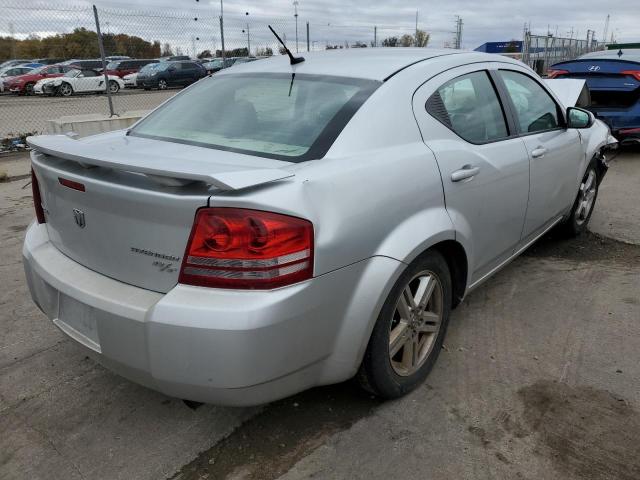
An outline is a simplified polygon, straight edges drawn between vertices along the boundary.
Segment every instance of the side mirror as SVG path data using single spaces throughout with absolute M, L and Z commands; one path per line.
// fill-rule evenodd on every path
M 568 128 L 583 129 L 588 128 L 592 126 L 595 120 L 595 118 L 591 112 L 575 107 L 569 107 L 567 110 L 567 124 Z

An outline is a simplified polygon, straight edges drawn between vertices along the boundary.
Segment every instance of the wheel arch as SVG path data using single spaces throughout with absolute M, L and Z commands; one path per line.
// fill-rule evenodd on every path
M 455 240 L 446 240 L 435 244 L 425 251 L 435 250 L 440 253 L 446 260 L 451 275 L 452 285 L 452 308 L 458 307 L 464 297 L 467 285 L 468 273 L 468 260 L 466 252 L 462 244 Z

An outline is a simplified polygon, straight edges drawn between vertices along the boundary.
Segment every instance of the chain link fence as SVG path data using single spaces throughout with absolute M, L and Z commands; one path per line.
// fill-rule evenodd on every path
M 207 60 L 226 58 L 226 64 L 242 57 L 262 57 L 283 54 L 283 50 L 268 28 L 270 24 L 292 52 L 300 51 L 383 46 L 425 46 L 434 44 L 429 34 L 449 38 L 452 32 L 432 30 L 428 33 L 413 27 L 410 22 L 400 25 L 376 25 L 354 22 L 347 24 L 315 21 L 302 15 L 275 17 L 261 12 L 225 11 L 222 22 L 217 6 L 204 2 L 193 2 L 189 7 L 171 8 L 100 7 L 96 9 L 89 3 L 64 3 L 78 0 L 0 0 L 0 63 L 13 60 L 47 65 L 41 70 L 32 70 L 27 77 L 1 77 L 3 69 L 0 65 L 0 113 L 0 151 L 20 146 L 24 135 L 47 131 L 48 122 L 66 116 L 89 115 L 138 115 L 155 107 L 178 92 L 179 88 L 145 90 L 129 82 L 112 94 L 110 103 L 106 95 L 104 74 L 92 93 L 68 92 L 70 96 L 63 96 L 60 89 L 38 94 L 37 80 L 57 78 L 82 60 L 86 69 L 102 69 L 98 26 L 100 31 L 107 65 L 120 57 L 161 63 L 171 57 L 190 59 L 203 63 Z M 125 76 L 126 72 L 113 73 L 108 65 L 109 75 Z
M 535 35 L 527 31 L 524 37 L 522 57 L 522 61 L 527 64 L 539 74 L 544 75 L 553 64 L 560 62 L 574 59 L 582 55 L 601 48 L 595 40 L 556 37 L 552 35 Z

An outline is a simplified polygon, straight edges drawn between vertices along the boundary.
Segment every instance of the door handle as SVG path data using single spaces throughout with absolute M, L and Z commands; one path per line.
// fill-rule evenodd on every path
M 477 175 L 481 168 L 475 166 L 469 165 L 464 165 L 461 170 L 454 171 L 451 175 L 451 182 L 458 182 L 467 179 L 472 179 L 476 175 Z
M 538 147 L 532 151 L 531 156 L 534 158 L 540 158 L 544 156 L 547 152 L 547 149 L 541 146 Z

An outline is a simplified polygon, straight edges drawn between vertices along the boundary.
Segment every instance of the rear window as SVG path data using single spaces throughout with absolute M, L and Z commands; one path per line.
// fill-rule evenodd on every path
M 232 74 L 216 76 L 203 80 L 174 98 L 148 116 L 131 130 L 130 135 L 152 138 L 296 162 L 322 157 L 356 111 L 380 84 L 375 81 L 337 77 L 297 74 Z

